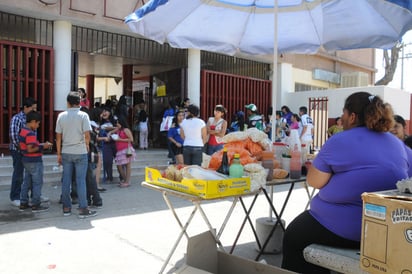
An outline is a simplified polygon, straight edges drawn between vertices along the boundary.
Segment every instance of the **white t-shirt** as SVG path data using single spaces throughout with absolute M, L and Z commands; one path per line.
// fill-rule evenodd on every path
M 186 146 L 202 147 L 204 146 L 202 136 L 202 128 L 207 126 L 203 120 L 202 120 L 198 118 L 191 118 L 189 119 L 184 119 L 180 125 L 184 132 L 185 139 L 183 145 Z
M 307 127 L 306 131 L 302 137 L 302 141 L 312 141 L 312 137 L 313 121 L 311 117 L 307 114 L 303 114 L 300 118 L 301 118 L 301 122 L 303 127 Z M 303 128 L 302 129 L 303 131 Z

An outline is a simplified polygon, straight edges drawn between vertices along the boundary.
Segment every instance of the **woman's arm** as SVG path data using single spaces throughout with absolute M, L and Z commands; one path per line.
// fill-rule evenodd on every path
M 203 144 L 206 144 L 208 142 L 207 133 L 206 127 L 202 127 L 201 130 L 201 132 Z M 182 131 L 181 132 L 182 134 Z
M 220 130 L 221 131 L 215 131 L 215 134 L 214 135 L 218 137 L 222 137 L 226 134 L 227 126 L 227 121 L 225 121 L 227 120 L 223 121 L 222 126 Z
M 311 166 L 308 171 L 307 178 L 307 183 L 314 188 L 320 189 L 324 187 L 329 181 L 332 176 L 332 174 L 330 173 L 323 172 L 317 169 L 315 166 L 311 165 Z

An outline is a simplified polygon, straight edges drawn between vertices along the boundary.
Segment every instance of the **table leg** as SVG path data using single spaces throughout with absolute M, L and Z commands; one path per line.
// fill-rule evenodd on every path
M 288 193 L 281 210 L 279 214 L 277 212 L 273 205 L 273 204 L 265 189 L 263 187 L 262 190 L 272 209 L 277 219 L 274 225 L 265 241 L 256 258 L 255 257 L 255 261 L 259 260 L 260 256 L 264 253 L 264 251 L 270 240 L 278 224 L 280 225 L 283 231 L 285 231 L 285 227 L 283 225 L 281 221 L 282 216 L 288 201 L 292 191 L 294 187 L 294 183 L 291 183 Z
M 272 202 L 273 204 L 273 185 L 271 185 L 270 187 L 269 185 L 270 193 L 270 199 Z M 273 212 L 271 208 L 269 206 L 269 220 L 272 221 L 273 216 Z
M 196 208 L 195 206 L 187 221 L 183 227 L 182 226 L 182 230 L 179 235 L 169 254 L 166 259 L 159 273 L 163 273 L 167 265 L 176 249 L 180 241 L 184 234 L 187 236 L 186 230 L 193 218 L 197 210 L 197 206 Z M 179 223 L 180 225 L 180 221 L 178 221 Z M 174 216 L 177 217 L 177 216 L 178 215 Z M 178 217 L 177 220 L 179 220 Z
M 195 205 L 197 209 L 198 209 L 202 216 L 204 220 L 210 231 L 215 239 L 215 241 L 218 245 L 221 251 L 225 252 L 226 253 L 225 249 L 224 249 L 222 244 L 218 237 L 217 237 L 215 232 L 206 215 L 202 208 L 201 209 L 200 202 L 194 202 Z
M 259 194 L 260 193 L 256 193 L 251 204 L 249 208 L 250 209 L 244 212 L 246 213 L 246 217 L 244 219 L 238 232 L 234 242 L 229 253 L 232 254 L 239 238 L 243 230 L 245 224 L 249 217 L 249 215 L 254 205 Z M 243 200 L 240 196 L 239 198 L 242 204 Z M 245 207 L 244 206 L 244 211 L 245 209 Z
M 217 235 L 217 237 L 219 240 L 221 236 L 228 221 L 231 216 L 236 205 L 239 199 L 239 197 L 235 197 L 229 210 L 226 216 L 224 221 L 223 222 Z
M 314 187 L 311 192 L 309 192 L 309 188 L 307 182 L 304 182 L 305 189 L 308 196 L 308 201 L 306 205 L 304 210 L 307 210 L 309 208 L 311 200 L 312 200 L 313 196 L 315 193 L 316 189 Z
M 163 192 L 163 197 L 169 209 L 170 209 L 179 225 L 182 230 L 183 228 L 183 226 L 177 214 L 174 209 L 174 208 L 169 199 L 166 192 Z M 185 235 L 188 240 L 189 238 L 189 237 L 187 233 L 185 231 Z

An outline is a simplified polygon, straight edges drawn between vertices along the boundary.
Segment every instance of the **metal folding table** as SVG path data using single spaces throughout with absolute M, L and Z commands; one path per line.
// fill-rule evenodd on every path
M 146 182 L 142 182 L 142 186 L 147 188 L 161 192 L 164 199 L 168 207 L 172 213 L 181 229 L 178 237 L 170 252 L 165 261 L 159 273 L 163 273 L 167 265 L 170 260 L 183 236 L 184 234 L 188 240 L 189 236 L 186 231 L 192 220 L 196 212 L 199 211 L 209 230 L 214 237 L 215 241 L 222 252 L 226 252 L 220 240 L 220 238 L 233 211 L 237 203 L 241 198 L 243 196 L 256 194 L 254 193 L 250 193 L 243 195 L 232 196 L 224 197 L 213 199 L 204 199 L 198 196 L 193 195 L 182 192 L 177 191 L 152 184 Z M 206 214 L 202 208 L 201 203 L 205 201 L 228 199 L 233 198 L 231 206 L 217 234 L 211 224 Z M 168 196 L 173 196 L 192 202 L 194 206 L 192 211 L 186 222 L 183 224 L 176 212 Z

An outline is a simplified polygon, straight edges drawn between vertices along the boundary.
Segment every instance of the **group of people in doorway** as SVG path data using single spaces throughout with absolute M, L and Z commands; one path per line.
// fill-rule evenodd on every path
M 83 88 L 67 95 L 67 110 L 60 113 L 57 118 L 55 131 L 56 141 L 57 163 L 62 166 L 62 192 L 60 200 L 64 217 L 72 214 L 72 205 L 78 203 L 78 218 L 85 218 L 94 216 L 98 213 L 88 207 L 99 208 L 104 204 L 99 192 L 105 191 L 100 184 L 101 168 L 103 163 L 104 179 L 111 183 L 113 180 L 112 167 L 114 159 L 118 169 L 120 178 L 119 187 L 130 187 L 131 167 L 131 162 L 135 157 L 135 152 L 132 145 L 133 141 L 133 134 L 127 123 L 128 110 L 125 97 L 121 97 L 115 109 L 108 100 L 103 106 L 97 105 L 91 110 Z M 10 124 L 10 151 L 13 158 L 13 171 L 10 194 L 11 203 L 22 211 L 30 209 L 34 212 L 48 211 L 48 197 L 42 196 L 43 174 L 43 163 L 42 159 L 43 151 L 52 148 L 53 144 L 47 141 L 42 144 L 38 139 L 36 131 L 42 119 L 41 113 L 37 112 L 37 102 L 32 98 L 25 98 L 21 112 L 12 117 Z

